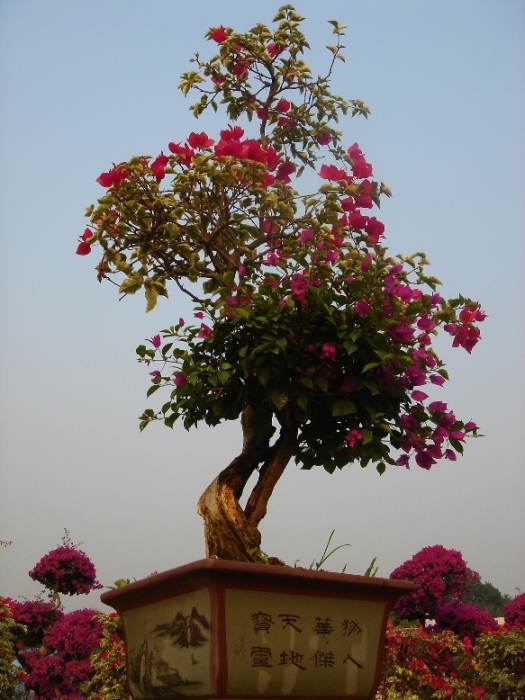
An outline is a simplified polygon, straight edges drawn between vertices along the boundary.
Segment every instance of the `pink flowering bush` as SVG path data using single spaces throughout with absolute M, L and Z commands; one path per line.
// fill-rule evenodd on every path
M 43 639 L 44 645 L 55 652 L 45 655 L 35 651 L 24 653 L 23 657 L 29 673 L 28 688 L 34 691 L 38 699 L 52 700 L 65 697 L 67 698 L 80 697 L 80 687 L 90 679 L 93 673 L 90 657 L 94 649 L 100 645 L 103 629 L 102 623 L 98 618 L 98 611 L 83 609 L 67 614 L 46 630 Z
M 424 623 L 426 619 L 432 619 L 436 617 L 442 605 L 449 600 L 460 600 L 467 588 L 473 574 L 469 572 L 467 565 L 459 551 L 444 548 L 441 544 L 423 548 L 412 557 L 394 570 L 390 575 L 391 579 L 407 580 L 418 584 L 418 588 L 409 594 L 399 598 L 394 607 L 395 616 L 400 619 L 417 620 Z
M 198 509 L 205 520 L 208 556 L 261 561 L 259 524 L 275 484 L 292 458 L 306 470 L 319 465 L 329 473 L 353 463 L 374 464 L 381 474 L 387 465 L 431 467 L 441 459 L 456 460 L 468 436 L 477 435 L 475 422 L 462 420 L 435 394 L 448 380 L 447 371 L 433 344 L 439 331 L 449 335 L 453 345 L 470 353 L 480 338 L 479 324 L 486 318 L 478 302 L 466 297 L 444 298 L 423 254 L 393 255 L 385 245 L 385 227 L 373 211 L 389 193 L 358 143 L 344 142 L 337 121 L 346 114 L 368 116 L 368 108 L 359 100 L 346 100 L 330 91 L 330 77 L 342 51 L 343 25 L 331 21 L 335 37 L 325 74 L 315 79 L 303 58 L 309 44 L 300 30 L 302 19 L 289 4 L 278 11 L 273 29 L 260 24 L 244 34 L 220 25 L 206 35 L 219 52 L 206 61 L 195 55 L 179 86 L 183 93 L 198 92 L 198 101 L 190 108 L 197 118 L 205 109 L 224 109 L 227 118 L 213 134 L 195 131 L 164 143 L 156 156 L 138 155 L 103 172 L 96 180 L 106 192 L 86 212 L 90 221 L 79 239 L 77 254 L 84 256 L 99 248 L 98 280 L 117 278 L 120 296 L 144 292 L 148 310 L 169 293 L 169 283 L 194 302 L 193 321 L 179 320 L 136 349 L 151 374 L 150 396 L 161 390 L 165 397 L 158 408 L 147 408 L 141 416 L 141 428 L 158 419 L 171 428 L 180 419 L 187 430 L 201 422 L 211 425 L 241 418 L 244 448 L 202 496 Z M 302 174 L 307 166 L 317 173 L 317 187 L 300 194 Z M 251 475 L 259 478 L 243 509 L 237 501 Z
M 75 595 L 88 593 L 92 590 L 102 588 L 101 584 L 97 581 L 95 568 L 91 560 L 86 554 L 70 541 L 66 532 L 63 545 L 47 553 L 41 559 L 29 573 L 30 577 L 44 585 L 55 599 L 55 604 L 59 604 L 56 598 L 57 594 Z
M 48 629 L 44 635 L 44 644 L 62 654 L 67 660 L 88 658 L 93 648 L 97 646 L 100 640 L 103 628 L 101 623 L 97 618 L 98 612 L 90 609 L 80 609 L 67 614 Z
M 480 634 L 498 630 L 499 626 L 493 617 L 486 611 L 476 606 L 456 601 L 449 601 L 442 604 L 437 613 L 435 619 L 438 630 L 450 630 L 461 639 L 468 637 L 474 643 Z
M 513 599 L 511 602 L 504 607 L 504 613 L 505 625 L 509 628 L 520 628 L 525 629 L 525 593 L 521 593 Z
M 22 602 L 15 601 L 13 605 L 13 613 L 16 620 L 19 624 L 24 626 L 25 630 L 17 638 L 17 645 L 22 648 L 30 648 L 39 647 L 43 642 L 43 638 L 47 629 L 60 619 L 64 617 L 62 610 L 58 609 L 51 603 L 38 600 L 30 600 Z

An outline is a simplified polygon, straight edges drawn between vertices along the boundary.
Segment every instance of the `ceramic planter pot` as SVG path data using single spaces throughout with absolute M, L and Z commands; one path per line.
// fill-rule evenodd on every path
M 122 618 L 126 638 L 128 683 L 134 700 L 169 700 L 182 697 L 203 698 L 341 698 L 354 699 L 373 698 L 380 680 L 387 618 L 395 599 L 413 590 L 413 583 L 286 567 L 204 559 L 104 593 L 101 600 L 116 610 Z

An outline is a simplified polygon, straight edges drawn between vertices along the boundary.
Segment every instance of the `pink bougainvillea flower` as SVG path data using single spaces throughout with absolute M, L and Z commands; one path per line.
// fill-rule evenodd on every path
M 355 383 L 352 377 L 347 375 L 345 377 L 341 386 L 341 391 L 345 393 L 349 393 L 353 391 L 355 388 Z
M 188 143 L 191 148 L 206 148 L 210 147 L 214 144 L 214 140 L 208 137 L 208 135 L 204 132 L 199 133 L 191 132 L 187 140 Z
M 180 326 L 184 326 L 185 323 L 184 318 L 180 317 L 179 317 L 178 321 L 178 325 Z
M 433 374 L 431 375 L 430 376 L 430 382 L 435 385 L 442 386 L 445 382 L 445 378 L 442 376 L 438 374 Z
M 436 324 L 434 320 L 427 314 L 429 313 L 424 312 L 417 322 L 417 325 L 420 330 L 428 331 L 433 329 Z
M 306 279 L 305 274 L 298 273 L 294 273 L 291 277 L 289 283 L 290 288 L 292 292 L 292 298 L 300 303 L 307 304 L 306 294 L 310 285 L 310 281 Z
M 212 333 L 212 329 L 204 323 L 202 323 L 198 335 L 199 338 L 205 338 L 209 337 Z
M 436 463 L 436 459 L 432 456 L 429 450 L 421 450 L 416 453 L 415 460 L 418 465 L 424 469 L 428 470 Z
M 357 143 L 355 143 L 347 149 L 347 152 L 350 156 L 353 162 L 352 171 L 355 177 L 360 179 L 370 177 L 373 173 L 372 166 L 367 162 L 362 152 Z
M 373 174 L 372 166 L 368 162 L 362 161 L 364 162 L 355 162 L 352 168 L 353 176 L 359 179 L 366 178 Z
M 336 357 L 336 347 L 335 343 L 331 342 L 325 342 L 322 347 L 320 355 L 320 359 L 327 359 L 335 363 Z
M 222 140 L 228 141 L 233 140 L 237 141 L 241 139 L 244 134 L 244 129 L 239 126 L 234 126 L 230 125 L 228 129 L 220 131 L 220 136 Z
M 216 145 L 214 149 L 215 156 L 226 156 L 241 157 L 243 154 L 243 147 L 242 143 L 238 140 L 232 139 L 226 139 L 221 137 L 220 141 Z
M 402 454 L 396 461 L 396 465 L 399 466 L 405 466 L 408 470 L 409 466 L 409 459 L 410 459 L 408 454 Z
M 384 224 L 382 222 L 378 221 L 376 217 L 370 217 L 366 223 L 365 230 L 374 245 L 377 245 L 384 232 L 385 228 Z
M 280 163 L 277 169 L 277 173 L 276 178 L 285 184 L 290 184 L 291 180 L 289 176 L 294 172 L 296 168 L 295 164 L 289 161 L 284 162 Z
M 481 336 L 478 328 L 465 324 L 461 324 L 454 335 L 453 346 L 454 347 L 462 346 L 470 354 L 472 350 L 479 340 Z
M 79 245 L 77 246 L 76 253 L 78 255 L 84 256 L 89 254 L 91 251 L 91 245 L 86 241 L 93 236 L 93 232 L 91 230 L 86 228 L 83 234 L 79 238 Z
M 159 348 L 161 344 L 161 336 L 159 334 L 152 336 L 152 338 L 146 340 L 150 343 L 156 348 Z
M 415 401 L 420 402 L 429 397 L 425 392 L 418 390 L 416 390 L 411 393 L 411 398 Z
M 430 403 L 428 407 L 431 411 L 442 412 L 444 412 L 443 413 L 447 411 L 448 405 L 444 402 L 439 401 L 435 401 L 431 403 Z
M 321 132 L 317 134 L 316 135 L 316 140 L 318 144 L 322 146 L 324 145 L 328 145 L 332 140 L 332 135 L 328 132 Z
M 387 331 L 393 340 L 400 343 L 408 343 L 412 341 L 414 334 L 414 330 L 408 323 L 405 319 L 401 319 L 401 321 L 397 324 L 389 327 Z
M 360 191 L 356 198 L 356 206 L 362 208 L 373 208 L 373 201 L 371 196 L 372 190 L 372 183 L 368 180 L 363 180 L 360 184 Z
M 270 251 L 267 255 L 265 259 L 265 263 L 272 266 L 278 266 L 279 264 L 279 256 L 278 252 Z
M 364 229 L 368 221 L 368 217 L 362 215 L 361 212 L 356 209 L 349 214 L 348 219 L 348 223 L 353 229 L 360 230 Z
M 203 312 L 197 311 L 199 312 L 194 312 L 194 317 L 199 319 L 203 319 L 204 317 L 204 316 Z
M 188 380 L 185 375 L 181 372 L 179 372 L 174 374 L 173 382 L 176 386 L 180 387 L 184 386 L 188 384 Z
M 275 182 L 277 178 L 273 175 L 271 173 L 265 172 L 260 176 L 259 185 L 262 189 L 267 189 L 272 186 Z
M 311 229 L 305 229 L 299 233 L 299 236 L 303 244 L 307 244 L 313 237 L 315 232 Z
M 165 169 L 169 162 L 169 159 L 163 152 L 151 163 L 150 168 L 153 175 L 159 180 L 163 179 L 165 176 Z
M 228 38 L 228 34 L 222 25 L 215 28 L 209 33 L 209 38 L 219 44 L 224 42 Z
M 247 62 L 243 59 L 240 59 L 233 65 L 231 73 L 239 80 L 244 78 L 248 75 L 249 71 Z
M 354 201 L 353 197 L 346 197 L 340 200 L 341 209 L 342 208 L 344 212 L 349 212 L 353 211 L 356 207 L 355 201 Z
M 152 378 L 152 380 L 151 381 L 155 383 L 156 382 L 160 381 L 161 377 L 161 375 L 160 371 L 156 370 L 149 373 Z
M 461 310 L 459 314 L 459 318 L 462 323 L 472 323 L 476 321 L 481 322 L 486 318 L 486 314 L 477 306 L 467 306 Z
M 280 54 L 284 49 L 285 48 L 280 46 L 273 43 L 271 43 L 267 45 L 266 49 L 269 55 L 273 58 L 274 58 Z
M 354 142 L 347 150 L 348 156 L 349 154 L 353 161 L 364 160 L 364 156 L 358 144 Z
M 118 164 L 120 165 L 115 165 L 107 172 L 101 174 L 96 180 L 97 183 L 104 187 L 108 188 L 114 185 L 120 184 L 121 182 L 129 177 L 129 172 L 125 168 L 125 163 Z
M 365 317 L 368 313 L 371 307 L 371 305 L 368 301 L 364 299 L 360 299 L 356 304 L 354 308 L 355 313 L 361 317 Z
M 326 254 L 325 255 L 325 261 L 328 262 L 332 262 L 338 259 L 341 255 L 340 251 L 331 249 L 333 250 L 327 250 Z
M 170 152 L 176 155 L 180 156 L 179 161 L 181 163 L 184 165 L 189 166 L 194 156 L 194 151 L 187 146 L 182 146 L 179 144 L 171 142 L 167 145 Z
M 275 105 L 274 107 L 275 111 L 279 112 L 280 113 L 285 113 L 289 111 L 291 107 L 291 103 L 287 100 L 283 98 L 281 98 Z
M 345 437 L 347 443 L 350 448 L 354 448 L 357 443 L 362 440 L 362 433 L 357 429 L 353 429 L 349 431 Z
M 335 181 L 343 180 L 349 182 L 351 179 L 346 172 L 342 169 L 334 165 L 325 165 L 327 164 L 321 166 L 319 173 L 319 176 L 324 179 Z

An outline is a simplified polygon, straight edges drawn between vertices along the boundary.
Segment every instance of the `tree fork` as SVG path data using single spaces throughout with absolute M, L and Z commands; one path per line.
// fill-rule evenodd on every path
M 295 431 L 283 429 L 276 443 L 270 448 L 269 443 L 272 430 L 270 421 L 266 420 L 267 416 L 248 407 L 242 414 L 243 442 L 243 451 L 218 476 L 206 489 L 199 500 L 197 510 L 205 522 L 205 534 L 206 556 L 232 560 L 259 562 L 268 560 L 260 552 L 261 535 L 257 526 L 266 513 L 267 503 L 275 485 L 282 474 L 292 455 L 296 439 Z M 258 481 L 251 494 L 244 512 L 239 501 L 248 480 L 263 461 Z

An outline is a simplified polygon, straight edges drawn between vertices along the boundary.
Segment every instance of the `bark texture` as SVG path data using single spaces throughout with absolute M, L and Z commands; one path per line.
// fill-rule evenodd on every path
M 297 431 L 290 428 L 282 428 L 274 444 L 270 444 L 272 434 L 271 415 L 253 411 L 249 406 L 242 414 L 243 450 L 216 478 L 205 491 L 198 502 L 198 512 L 204 518 L 205 530 L 206 556 L 239 561 L 278 563 L 279 560 L 270 559 L 260 551 L 261 536 L 257 526 L 266 513 L 268 501 L 276 484 L 293 455 L 296 442 Z M 243 510 L 239 501 L 249 479 L 258 470 L 259 476 Z

